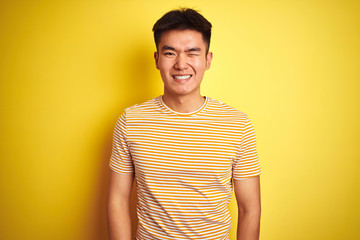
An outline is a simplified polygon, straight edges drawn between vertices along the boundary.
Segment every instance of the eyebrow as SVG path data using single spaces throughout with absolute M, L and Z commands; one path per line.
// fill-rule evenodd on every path
M 165 45 L 162 47 L 163 52 L 164 51 L 169 50 L 175 51 L 175 48 Z
M 184 51 L 186 52 L 200 52 L 201 50 L 201 48 L 195 47 L 196 48 L 191 48 Z M 162 51 L 170 50 L 175 51 L 176 51 L 175 48 L 174 48 L 170 46 L 165 45 L 162 47 Z
M 199 48 L 191 48 L 185 51 L 186 52 L 199 52 L 202 50 Z

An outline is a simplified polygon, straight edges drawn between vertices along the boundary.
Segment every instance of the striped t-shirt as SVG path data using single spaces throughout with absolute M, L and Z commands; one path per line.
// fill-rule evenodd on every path
M 116 123 L 113 140 L 113 150 L 110 162 L 111 169 L 117 173 L 124 174 L 135 172 L 138 199 L 137 212 L 139 221 L 136 239 L 142 240 L 159 239 L 212 239 L 217 240 L 228 239 L 231 223 L 230 215 L 227 206 L 230 200 L 232 192 L 232 179 L 238 180 L 259 175 L 261 170 L 256 149 L 255 135 L 252 124 L 246 114 L 216 100 L 207 97 L 202 107 L 196 111 L 189 113 L 177 113 L 165 105 L 160 96 L 144 103 L 127 108 Z

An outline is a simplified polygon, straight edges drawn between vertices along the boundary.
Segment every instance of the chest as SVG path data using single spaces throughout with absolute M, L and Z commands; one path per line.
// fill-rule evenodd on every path
M 242 127 L 222 121 L 197 120 L 197 119 L 184 121 L 184 120 L 171 121 L 166 119 L 151 120 L 147 119 L 142 119 L 135 122 L 130 122 L 127 127 L 127 140 L 133 161 L 138 174 L 146 175 L 150 175 L 156 172 L 158 176 L 163 175 L 170 176 L 189 175 L 209 177 L 230 174 L 233 161 L 239 151 L 242 133 Z

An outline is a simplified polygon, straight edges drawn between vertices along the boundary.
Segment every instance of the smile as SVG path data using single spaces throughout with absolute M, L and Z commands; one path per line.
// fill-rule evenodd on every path
M 181 76 L 173 76 L 175 79 L 180 80 L 184 80 L 189 78 L 193 75 L 183 75 Z

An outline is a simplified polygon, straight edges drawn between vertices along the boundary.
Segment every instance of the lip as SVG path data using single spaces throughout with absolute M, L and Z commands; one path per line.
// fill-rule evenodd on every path
M 178 82 L 185 82 L 192 78 L 193 75 L 191 74 L 174 74 L 176 75 L 172 75 L 173 79 Z

